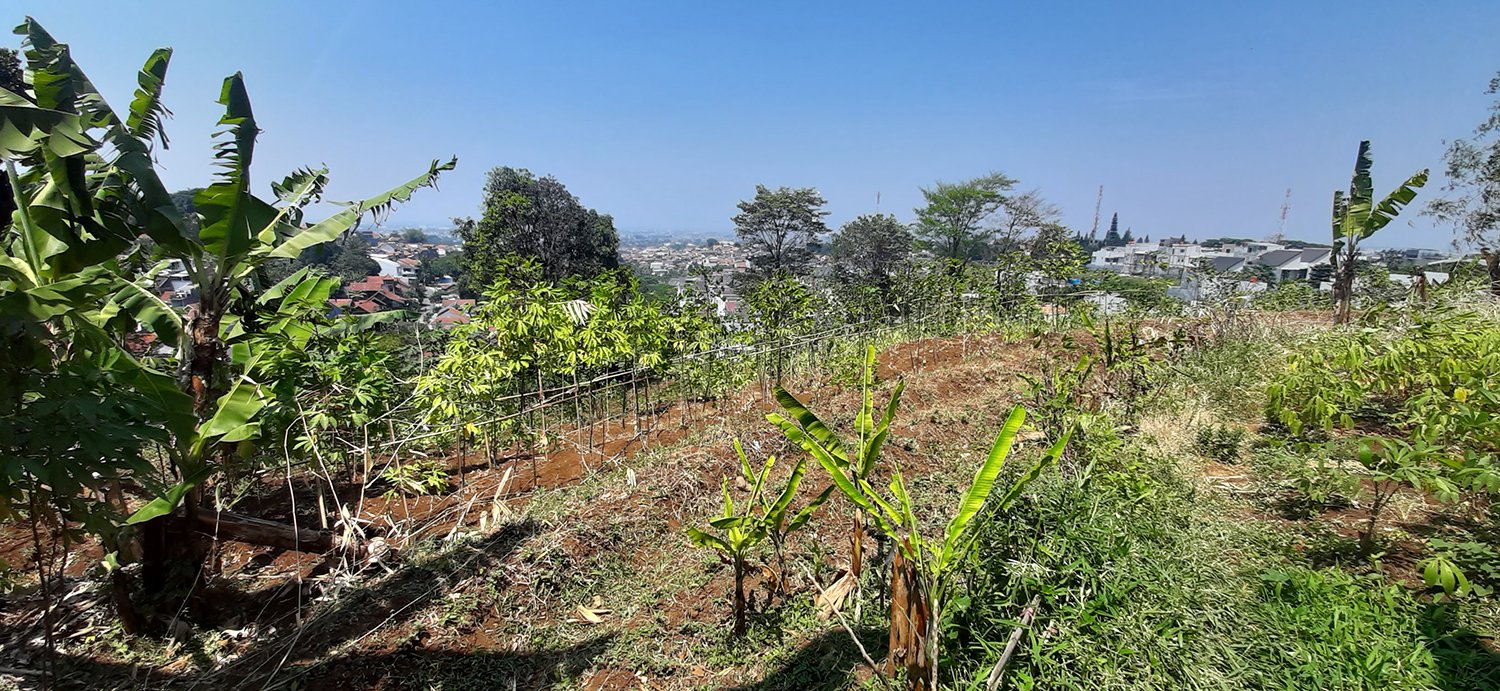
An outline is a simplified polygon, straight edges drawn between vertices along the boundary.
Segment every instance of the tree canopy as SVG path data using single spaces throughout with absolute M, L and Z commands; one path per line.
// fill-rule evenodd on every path
M 1493 293 L 1500 296 L 1500 100 L 1496 100 L 1490 107 L 1488 115 L 1475 129 L 1472 138 L 1455 140 L 1444 155 L 1448 182 L 1444 188 L 1447 196 L 1428 202 L 1425 212 L 1456 227 L 1459 242 L 1479 249 L 1487 267 Z M 1490 82 L 1486 94 L 1500 94 L 1500 72 Z
M 842 282 L 854 286 L 875 288 L 883 305 L 891 304 L 896 275 L 909 264 L 913 240 L 910 231 L 892 215 L 880 214 L 860 215 L 846 224 L 833 236 L 832 245 L 835 277 Z
M 741 243 L 747 249 L 756 275 L 769 276 L 781 272 L 799 274 L 805 271 L 811 259 L 810 246 L 820 234 L 829 231 L 823 220 L 829 213 L 822 208 L 826 202 L 816 189 L 780 187 L 774 190 L 758 184 L 754 198 L 738 203 L 739 212 L 732 219 Z
M 958 183 L 937 182 L 933 187 L 921 189 L 926 205 L 915 210 L 917 217 L 915 234 L 942 257 L 963 262 L 969 260 L 979 248 L 994 236 L 995 228 L 989 225 L 990 219 L 1004 204 L 1007 198 L 1004 193 L 1012 189 L 1017 181 L 1001 173 L 993 173 Z
M 464 243 L 464 270 L 473 286 L 481 288 L 495 281 L 502 258 L 513 255 L 536 260 L 545 279 L 556 282 L 571 276 L 590 277 L 618 267 L 618 237 L 611 216 L 587 208 L 553 176 L 538 177 L 526 169 L 499 167 L 489 171 L 480 219 L 454 219 L 458 234 Z
M 1061 209 L 1041 196 L 1039 190 L 1034 189 L 1023 193 L 1006 197 L 1002 204 L 1004 216 L 1001 234 L 1005 240 L 1015 241 L 1029 231 L 1039 231 L 1049 225 L 1059 223 L 1061 219 Z

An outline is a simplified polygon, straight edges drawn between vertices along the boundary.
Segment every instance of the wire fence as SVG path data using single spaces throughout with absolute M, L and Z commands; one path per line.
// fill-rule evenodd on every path
M 492 463 L 510 451 L 527 454 L 572 443 L 579 456 L 605 460 L 605 445 L 618 445 L 620 431 L 648 439 L 665 417 L 671 417 L 682 426 L 711 414 L 726 397 L 747 389 L 760 400 L 771 399 L 776 386 L 813 386 L 832 377 L 857 378 L 867 345 L 883 346 L 941 336 L 959 336 L 992 331 L 999 327 L 1060 329 L 1074 322 L 1068 310 L 1017 309 L 990 299 L 929 300 L 899 313 L 761 341 L 730 340 L 701 351 L 678 355 L 664 366 L 623 368 L 572 381 L 560 381 L 488 399 L 469 411 L 469 419 L 433 424 L 420 421 L 424 413 L 409 401 L 389 416 L 404 421 L 401 430 L 388 426 L 388 438 L 366 446 L 361 453 L 385 455 L 385 463 L 396 462 L 407 450 L 456 447 L 465 458 L 473 445 L 481 448 L 486 460 Z M 1037 294 L 1041 301 L 1087 301 L 1105 292 L 1092 290 L 1056 291 Z M 1139 310 L 1140 316 L 1168 316 Z

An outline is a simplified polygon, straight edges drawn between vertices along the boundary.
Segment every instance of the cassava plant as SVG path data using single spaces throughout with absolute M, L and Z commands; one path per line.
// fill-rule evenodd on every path
M 1374 553 L 1379 519 L 1397 493 L 1404 487 L 1430 491 L 1440 500 L 1451 501 L 1458 499 L 1459 489 L 1449 476 L 1446 453 L 1419 439 L 1413 442 L 1392 438 L 1369 437 L 1360 441 L 1355 456 L 1372 488 L 1371 498 L 1366 525 L 1360 536 L 1360 547 L 1367 553 Z
M 750 487 L 750 498 L 737 509 L 730 492 L 728 479 L 723 484 L 723 514 L 709 521 L 708 526 L 716 535 L 697 528 L 687 528 L 686 533 L 695 544 L 718 551 L 734 567 L 733 635 L 743 636 L 746 629 L 747 601 L 744 588 L 751 550 L 769 538 L 777 565 L 773 592 L 780 593 L 784 588 L 784 549 L 787 536 L 804 526 L 816 509 L 824 503 L 834 488 L 830 487 L 795 513 L 788 514 L 806 470 L 806 459 L 796 464 L 784 488 L 771 500 L 766 484 L 776 458 L 770 455 L 758 472 L 752 467 L 737 438 L 732 444 L 740 462 L 741 474 Z

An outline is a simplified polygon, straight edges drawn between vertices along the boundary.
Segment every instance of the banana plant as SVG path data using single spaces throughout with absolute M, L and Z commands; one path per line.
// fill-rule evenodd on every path
M 752 549 L 769 538 L 777 561 L 776 587 L 772 589 L 779 592 L 784 574 L 783 556 L 786 537 L 805 526 L 817 508 L 823 504 L 834 488 L 830 487 L 795 513 L 788 513 L 807 469 L 805 460 L 795 466 L 786 484 L 772 501 L 765 485 L 776 460 L 775 456 L 769 456 L 759 471 L 753 469 L 737 438 L 732 444 L 739 459 L 742 477 L 750 485 L 750 496 L 738 510 L 730 493 L 728 479 L 723 482 L 723 511 L 720 516 L 709 521 L 707 526 L 719 534 L 712 534 L 691 526 L 685 531 L 694 544 L 720 552 L 734 566 L 733 635 L 741 636 L 745 634 L 747 603 L 744 588 L 744 579 L 748 572 L 748 559 Z
M 1336 324 L 1348 323 L 1360 242 L 1368 238 L 1391 222 L 1427 182 L 1429 172 L 1426 168 L 1413 175 L 1379 202 L 1375 204 L 1371 171 L 1372 163 L 1370 141 L 1360 142 L 1353 174 L 1348 192 L 1334 191 L 1332 210 L 1332 251 L 1330 255 L 1334 270 L 1333 285 Z
M 161 98 L 172 51 L 156 50 L 142 68 L 128 114 L 120 118 L 73 60 L 69 49 L 29 18 L 16 31 L 24 37 L 28 95 L 0 90 L 0 150 L 18 207 L 5 234 L 0 271 L 0 313 L 24 332 L 47 334 L 33 360 L 53 369 L 82 350 L 110 371 L 115 386 L 152 402 L 137 414 L 140 426 L 161 430 L 168 462 L 166 478 L 140 470 L 134 476 L 161 494 L 132 515 L 129 523 L 146 523 L 170 513 L 223 467 L 232 448 L 259 436 L 257 417 L 267 404 L 264 362 L 277 348 L 298 347 L 311 332 L 299 315 L 325 302 L 333 280 L 302 271 L 274 285 L 268 278 L 268 265 L 339 237 L 368 215 L 380 216 L 456 164 L 433 162 L 425 173 L 384 193 L 350 204 L 318 223 L 304 222 L 306 207 L 323 199 L 327 170 L 300 170 L 271 186 L 277 201 L 268 203 L 252 194 L 249 174 L 258 129 L 241 74 L 225 78 L 218 102 L 225 108 L 214 154 L 221 173 L 194 199 L 201 229 L 195 236 L 154 169 L 154 146 L 168 146 L 161 124 L 168 113 Z M 181 262 L 200 298 L 184 315 L 160 299 L 151 287 L 153 274 L 171 261 Z M 151 332 L 172 354 L 147 365 L 120 346 L 139 329 Z M 148 258 L 157 262 L 155 270 L 138 275 L 130 269 Z
M 790 419 L 774 412 L 766 418 L 781 429 L 787 438 L 821 461 L 827 459 L 825 466 L 849 484 L 856 486 L 870 477 L 886 441 L 904 388 L 904 382 L 898 382 L 878 423 L 875 419 L 872 390 L 875 356 L 875 349 L 871 345 L 866 352 L 861 378 L 862 402 L 855 421 L 856 443 L 852 448 L 852 457 L 840 437 L 799 399 L 778 385 L 775 392 L 778 402 Z M 851 539 L 851 559 L 850 574 L 857 580 L 862 570 L 864 537 L 866 524 L 865 507 L 856 502 Z
M 921 533 L 917 511 L 898 468 L 893 470 L 886 497 L 865 478 L 852 478 L 845 463 L 824 443 L 820 443 L 801 428 L 781 426 L 825 468 L 842 494 L 869 516 L 876 527 L 896 545 L 892 576 L 889 673 L 905 670 L 907 683 L 914 689 L 937 689 L 939 663 L 938 628 L 958 570 L 973 549 L 975 541 L 972 526 L 982 510 L 1004 511 L 1044 469 L 1056 463 L 1072 437 L 1069 429 L 995 502 L 988 502 L 1026 415 L 1024 407 L 1016 406 L 1010 413 L 997 436 L 984 463 L 978 469 L 957 510 L 940 536 L 926 537 Z M 878 434 L 883 434 L 895 409 L 893 405 Z

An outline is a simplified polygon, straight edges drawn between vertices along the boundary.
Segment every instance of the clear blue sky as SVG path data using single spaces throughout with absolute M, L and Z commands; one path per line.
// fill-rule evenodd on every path
M 128 2 L 33 0 L 10 5 L 15 24 L 28 12 L 74 49 L 76 57 L 118 109 L 128 105 L 136 68 L 155 46 L 176 48 L 168 83 L 172 148 L 160 157 L 171 187 L 199 185 L 211 174 L 209 141 L 220 79 L 242 69 L 263 131 L 254 169 L 262 187 L 297 166 L 324 163 L 332 168 L 334 199 L 373 193 L 415 174 L 434 158 L 458 155 L 460 168 L 391 218 L 391 227 L 477 214 L 484 171 L 504 164 L 555 175 L 588 205 L 613 215 L 622 231 L 728 231 L 736 202 L 751 195 L 755 184 L 817 187 L 828 200 L 834 226 L 877 207 L 909 221 L 922 185 L 1001 170 L 1060 204 L 1071 227 L 1090 228 L 1097 188 L 1104 185 L 1103 224 L 1113 211 L 1139 235 L 1264 236 L 1275 230 L 1286 188 L 1293 188 L 1287 235 L 1323 239 L 1332 189 L 1345 186 L 1359 139 L 1373 139 L 1378 193 L 1421 167 L 1440 168 L 1443 140 L 1466 135 L 1485 113 L 1487 82 L 1500 67 L 1500 3 L 1484 0 L 1433 2 L 986 2 L 982 3 L 684 2 Z M 1377 244 L 1445 246 L 1452 233 L 1420 220 L 1391 228 Z

